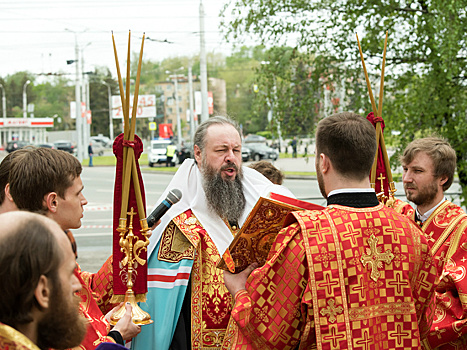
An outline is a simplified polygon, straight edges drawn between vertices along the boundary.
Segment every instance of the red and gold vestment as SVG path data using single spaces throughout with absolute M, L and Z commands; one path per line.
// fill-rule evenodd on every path
M 39 350 L 39 347 L 35 344 L 27 337 L 22 333 L 11 327 L 5 324 L 0 323 L 0 350 Z
M 398 213 L 407 216 L 413 220 L 414 216 L 415 210 L 409 203 L 396 199 L 394 202 L 393 209 Z
M 158 256 L 158 260 L 169 262 L 177 262 L 181 259 L 194 259 L 191 275 L 191 296 L 187 296 L 191 302 L 191 349 L 220 349 L 224 339 L 232 307 L 232 299 L 224 284 L 223 271 L 216 268 L 216 264 L 220 261 L 221 257 L 215 245 L 203 227 L 194 215 L 191 210 L 187 211 L 175 217 L 163 233 L 161 240 L 161 245 Z
M 430 330 L 431 320 L 427 317 L 434 308 L 433 296 L 436 271 L 426 240 L 414 224 L 405 217 L 380 204 L 374 207 L 358 209 L 339 205 L 331 205 L 321 211 L 294 212 L 286 221 L 287 225 L 278 236 L 265 265 L 253 271 L 246 284 L 246 289 L 237 293 L 232 316 L 239 328 L 233 340 L 235 349 L 309 349 L 420 349 L 420 341 Z
M 436 308 L 432 325 L 429 335 L 423 343 L 424 349 L 437 349 L 441 350 L 456 349 L 467 349 L 467 279 L 466 275 L 467 267 L 467 216 L 460 207 L 446 200 L 437 208 L 423 224 L 421 228 L 426 237 L 434 259 L 440 281 L 436 289 Z M 408 213 L 410 218 L 414 220 L 414 211 Z
M 110 325 L 105 318 L 105 314 L 113 307 L 109 302 L 111 297 L 112 283 L 112 257 L 110 257 L 96 274 L 92 274 L 88 272 L 84 272 L 79 268 L 74 272 L 83 287 L 80 292 L 76 293 L 81 299 L 79 307 L 80 312 L 88 320 L 88 326 L 86 336 L 78 348 L 82 350 L 88 350 L 95 349 L 101 342 L 115 342 L 112 337 L 107 336 L 110 330 Z

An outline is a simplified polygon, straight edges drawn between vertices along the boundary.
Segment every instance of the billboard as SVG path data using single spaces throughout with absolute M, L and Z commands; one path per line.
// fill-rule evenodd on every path
M 139 95 L 136 115 L 137 118 L 145 118 L 156 117 L 156 95 Z M 123 119 L 123 113 L 120 95 L 112 96 L 112 119 Z M 132 115 L 132 106 L 134 97 L 135 96 L 131 95 L 130 100 L 130 119 Z

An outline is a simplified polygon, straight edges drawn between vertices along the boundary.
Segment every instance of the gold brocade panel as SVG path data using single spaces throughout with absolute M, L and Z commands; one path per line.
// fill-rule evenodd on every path
M 174 218 L 162 235 L 158 259 L 169 262 L 177 262 L 183 259 L 194 259 L 191 275 L 191 285 L 192 289 L 191 302 L 192 349 L 221 349 L 232 308 L 232 299 L 224 284 L 223 271 L 215 267 L 221 258 L 215 245 L 193 213 L 189 210 Z
M 428 275 L 421 270 L 424 265 L 423 255 L 427 253 L 427 246 L 422 247 L 418 230 L 407 220 L 402 220 L 395 212 L 380 205 L 376 208 L 359 209 L 336 206 L 331 206 L 319 215 L 311 217 L 300 217 L 300 212 L 295 215 L 301 224 L 302 231 L 308 231 L 307 258 L 311 272 L 311 286 L 315 318 L 320 327 L 316 329 L 317 342 L 325 348 L 347 348 L 364 346 L 386 348 L 418 348 L 418 317 L 424 317 L 416 303 L 429 304 L 428 296 L 433 290 L 434 273 L 430 274 L 432 281 L 424 279 Z

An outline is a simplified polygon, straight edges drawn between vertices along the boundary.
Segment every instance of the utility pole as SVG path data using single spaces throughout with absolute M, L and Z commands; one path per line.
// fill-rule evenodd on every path
M 84 159 L 84 153 L 83 126 L 82 128 L 83 120 L 81 114 L 81 106 L 80 85 L 79 62 L 79 49 L 77 35 L 75 32 L 75 90 L 76 112 L 76 124 L 77 138 L 78 140 L 77 144 L 78 150 L 77 155 L 80 162 Z
M 109 137 L 113 142 L 114 138 L 113 124 L 112 107 L 112 102 L 111 85 L 106 82 L 101 82 L 108 87 L 108 96 L 109 114 Z
M 1 145 L 6 144 L 7 140 L 7 132 L 5 131 L 6 123 L 6 116 L 7 118 L 6 109 L 6 101 L 5 88 L 1 83 L 0 86 L 2 90 L 2 107 L 3 119 L 4 130 L 2 130 L 2 140 Z
M 192 65 L 190 60 L 188 71 L 189 91 L 189 95 L 190 123 L 190 140 L 193 141 L 195 132 L 196 126 L 194 118 L 194 111 L 193 90 L 192 69 Z
M 83 141 L 85 148 L 89 143 L 90 138 L 91 134 L 91 124 L 88 124 L 87 115 L 87 111 L 90 110 L 90 104 L 89 81 L 89 77 L 88 73 L 85 73 L 85 67 L 84 52 L 85 48 L 92 44 L 89 42 L 81 48 L 81 74 L 82 100 L 85 104 L 85 115 L 82 126 L 83 126 Z M 84 152 L 84 155 L 87 159 L 87 152 Z
M 6 118 L 6 100 L 5 89 L 3 85 L 1 84 L 0 83 L 0 87 L 2 90 L 2 108 L 3 118 Z
M 201 0 L 199 9 L 200 27 L 200 71 L 201 89 L 202 105 L 201 118 L 201 122 L 205 121 L 209 118 L 208 109 L 208 95 L 207 72 L 206 54 L 205 47 L 205 41 L 204 18 L 204 8 L 203 4 Z
M 28 85 L 32 82 L 29 80 L 27 80 L 23 86 L 23 118 L 26 119 L 27 117 L 27 85 Z
M 78 36 L 78 32 L 65 28 L 65 31 L 69 31 L 75 35 L 75 61 L 71 60 L 66 62 L 69 64 L 75 63 L 75 90 L 76 112 L 76 118 L 77 146 L 77 156 L 80 163 L 85 157 L 85 147 L 86 147 L 84 138 L 85 136 L 84 132 L 84 128 L 86 124 L 82 117 L 81 112 L 81 98 L 80 94 L 81 82 L 79 66 L 79 53 Z
M 176 75 L 172 75 L 173 80 L 174 84 L 175 92 L 176 112 L 177 120 L 177 141 L 178 149 L 180 149 L 182 136 L 181 133 L 181 121 L 179 108 L 178 95 L 178 76 Z

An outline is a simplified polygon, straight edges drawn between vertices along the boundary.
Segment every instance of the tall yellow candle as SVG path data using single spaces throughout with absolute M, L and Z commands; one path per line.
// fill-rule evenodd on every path
M 140 76 L 142 64 L 143 49 L 144 47 L 145 34 L 143 32 L 143 35 L 140 52 L 139 60 L 138 64 L 137 75 L 135 85 L 134 98 L 132 114 L 131 125 L 130 137 L 129 138 L 130 140 L 134 140 L 134 136 L 136 123 L 136 117 L 137 109 L 138 97 L 140 80 Z
M 117 74 L 119 86 L 122 108 L 123 115 L 125 115 L 125 108 L 126 108 L 124 95 L 123 91 L 124 91 L 123 87 L 123 83 L 121 75 L 118 57 L 116 47 L 114 36 L 112 30 L 112 36 L 113 46 L 116 63 Z
M 377 110 L 374 98 L 372 92 L 370 82 L 366 68 L 362 51 L 358 37 L 358 34 L 356 34 L 358 45 L 362 63 L 366 81 L 368 90 L 369 92 L 373 112 L 377 117 Z
M 384 83 L 384 76 L 386 57 L 386 52 L 388 36 L 388 31 L 386 31 L 386 36 L 384 46 L 383 57 L 382 68 L 381 77 L 380 88 L 378 106 L 378 116 L 382 116 L 383 97 Z

